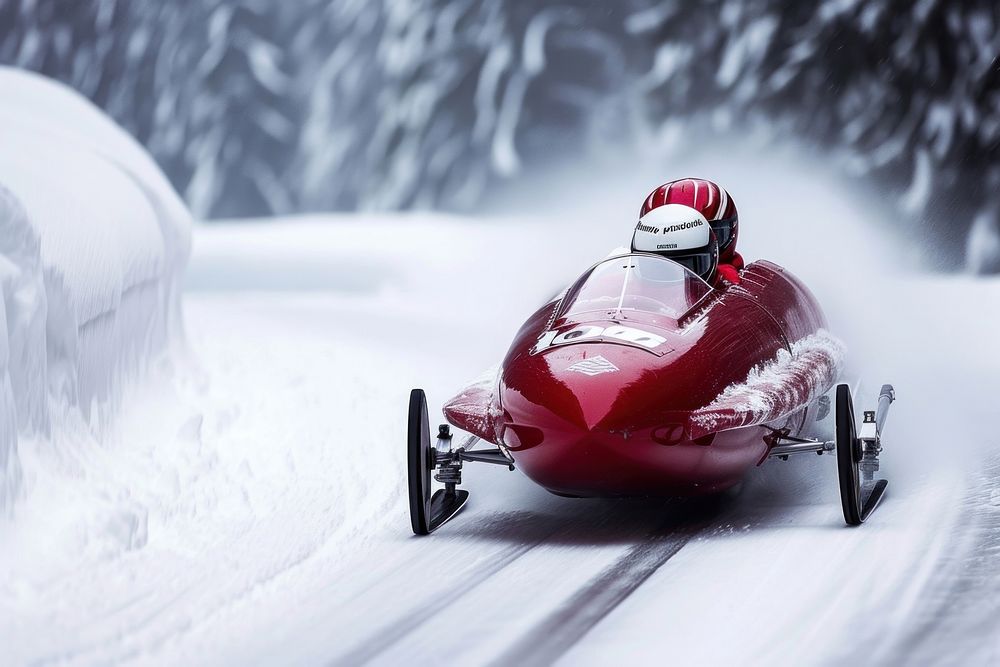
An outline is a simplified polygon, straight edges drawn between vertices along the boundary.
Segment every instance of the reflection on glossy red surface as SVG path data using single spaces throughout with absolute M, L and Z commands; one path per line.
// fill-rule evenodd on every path
M 508 449 L 520 470 L 548 490 L 565 495 L 687 495 L 721 490 L 735 484 L 766 455 L 765 431 L 757 425 L 709 433 L 692 440 L 689 414 L 712 403 L 727 386 L 744 381 L 754 367 L 773 361 L 781 350 L 824 327 L 824 318 L 815 300 L 795 278 L 775 265 L 760 261 L 745 269 L 742 285 L 724 291 L 702 290 L 688 310 L 672 313 L 631 298 L 610 299 L 599 308 L 578 308 L 572 298 L 583 290 L 578 282 L 563 299 L 543 306 L 522 326 L 501 366 L 494 385 L 464 392 L 460 410 L 457 399 L 444 406 L 449 422 Z M 799 431 L 809 406 L 797 404 L 772 423 Z M 673 282 L 664 288 L 675 292 L 659 301 L 677 304 L 677 289 L 693 290 Z M 644 290 L 643 298 L 657 298 L 649 285 L 626 286 L 625 292 Z M 646 309 L 622 308 L 623 303 L 642 303 Z

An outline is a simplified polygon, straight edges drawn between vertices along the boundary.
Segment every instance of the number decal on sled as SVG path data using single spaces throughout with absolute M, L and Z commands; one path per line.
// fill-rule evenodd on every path
M 594 325 L 581 325 L 561 333 L 555 330 L 546 331 L 540 338 L 533 351 L 537 353 L 549 347 L 553 346 L 599 339 L 611 339 L 644 347 L 653 350 L 666 342 L 666 338 L 652 333 L 631 327 L 616 325 L 605 327 Z

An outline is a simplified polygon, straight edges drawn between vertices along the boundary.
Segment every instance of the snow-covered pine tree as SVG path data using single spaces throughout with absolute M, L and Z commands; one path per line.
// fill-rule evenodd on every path
M 197 13 L 173 7 L 172 25 L 185 32 L 175 41 L 187 44 L 182 53 L 161 52 L 162 66 L 172 80 L 169 105 L 158 112 L 150 148 L 175 157 L 177 171 L 188 175 L 183 191 L 196 214 L 225 217 L 282 214 L 295 211 L 295 187 L 287 172 L 293 157 L 298 129 L 298 103 L 282 41 L 286 27 L 282 5 L 263 0 L 244 0 L 239 3 L 203 0 Z
M 424 207 L 467 208 L 479 201 L 491 180 L 518 177 L 522 166 L 551 160 L 571 144 L 578 146 L 593 122 L 592 109 L 629 77 L 622 46 L 601 33 L 607 11 L 590 3 L 498 3 L 487 0 L 385 0 L 366 3 L 312 2 L 309 10 L 322 19 L 300 31 L 293 45 L 301 89 L 309 91 L 297 162 L 304 204 L 308 208 L 395 208 Z
M 190 0 L 178 3 L 144 3 L 107 0 L 96 3 L 70 3 L 23 0 L 0 1 L 0 61 L 39 71 L 70 84 L 98 104 L 148 147 L 198 216 L 261 215 L 292 211 L 294 195 L 286 172 L 296 145 L 298 103 L 287 72 L 283 48 L 274 44 L 287 26 L 279 6 L 265 0 L 242 0 L 237 4 L 222 0 Z

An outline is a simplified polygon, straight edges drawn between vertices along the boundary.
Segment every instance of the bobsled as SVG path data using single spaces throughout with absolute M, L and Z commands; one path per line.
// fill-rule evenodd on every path
M 461 487 L 464 463 L 494 463 L 517 470 L 555 495 L 574 497 L 627 496 L 686 496 L 717 493 L 738 485 L 755 466 L 801 453 L 836 453 L 844 519 L 851 525 L 862 524 L 883 498 L 887 480 L 877 479 L 883 425 L 895 396 L 892 386 L 883 384 L 876 407 L 856 422 L 850 385 L 841 383 L 846 349 L 831 333 L 817 300 L 795 276 L 774 263 L 758 260 L 742 272 L 740 284 L 717 289 L 680 264 L 658 255 L 632 252 L 605 258 L 529 317 L 517 333 L 502 363 L 443 404 L 444 421 L 432 438 L 425 392 L 417 388 L 410 393 L 407 441 L 409 503 L 412 532 L 426 535 L 456 515 L 467 502 L 470 493 Z

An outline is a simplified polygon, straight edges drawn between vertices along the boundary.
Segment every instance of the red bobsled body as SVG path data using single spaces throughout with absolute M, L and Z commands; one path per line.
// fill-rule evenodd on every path
M 741 285 L 722 290 L 714 289 L 679 265 L 655 255 L 629 254 L 604 260 L 588 271 L 561 296 L 539 309 L 521 328 L 498 370 L 446 403 L 443 413 L 451 424 L 504 448 L 524 474 L 554 493 L 573 496 L 684 495 L 715 492 L 737 484 L 749 469 L 767 458 L 771 428 L 795 437 L 814 421 L 819 398 L 831 388 L 840 373 L 842 347 L 825 332 L 826 321 L 815 299 L 797 279 L 773 263 L 756 262 L 743 271 Z

